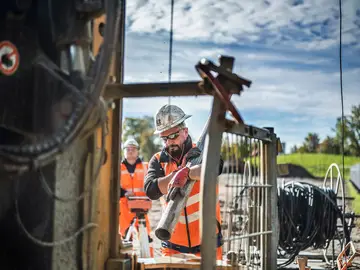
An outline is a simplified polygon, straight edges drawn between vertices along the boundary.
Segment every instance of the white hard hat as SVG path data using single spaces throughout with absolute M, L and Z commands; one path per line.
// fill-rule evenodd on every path
M 126 140 L 126 141 L 123 146 L 123 150 L 124 149 L 131 145 L 132 146 L 136 146 L 134 147 L 139 148 L 139 145 L 135 139 L 129 138 L 131 139 Z
M 155 125 L 156 129 L 154 133 L 154 134 L 158 134 L 165 131 L 170 129 L 182 123 L 192 115 L 186 115 L 183 111 L 182 109 L 175 105 L 163 105 L 156 114 L 155 119 Z

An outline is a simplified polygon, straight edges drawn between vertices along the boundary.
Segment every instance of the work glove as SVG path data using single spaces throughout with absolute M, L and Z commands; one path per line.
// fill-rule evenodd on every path
M 168 186 L 168 189 L 174 187 L 180 187 L 180 188 L 184 186 L 187 181 L 187 180 L 189 176 L 190 168 L 186 166 L 178 170 L 173 177 Z
M 194 147 L 192 148 L 187 152 L 183 158 L 181 166 L 184 167 L 185 167 L 187 163 L 194 159 L 199 157 L 200 155 L 201 157 L 201 151 L 198 147 Z
M 168 193 L 166 197 L 166 201 L 169 202 L 170 200 L 174 200 L 177 194 L 179 194 L 183 197 L 185 195 L 183 190 L 182 189 L 182 188 L 186 183 L 188 179 L 189 175 L 190 168 L 188 166 L 184 167 L 180 166 L 179 167 L 175 172 L 174 170 L 175 173 L 170 182 L 168 185 Z

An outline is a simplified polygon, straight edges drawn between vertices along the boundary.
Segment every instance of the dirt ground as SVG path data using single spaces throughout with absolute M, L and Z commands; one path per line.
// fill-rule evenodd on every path
M 223 224 L 223 233 L 225 238 L 228 237 L 226 227 L 227 229 L 229 225 L 227 220 L 229 220 L 227 214 L 224 213 L 231 200 L 235 195 L 240 193 L 241 188 L 237 188 L 233 187 L 229 188 L 225 187 L 226 184 L 234 185 L 240 182 L 240 178 L 233 175 L 226 174 L 219 177 L 220 188 L 220 192 L 219 197 L 221 205 Z M 154 231 L 160 219 L 161 215 L 161 206 L 159 201 L 153 201 L 153 205 L 151 210 L 149 214 L 150 221 L 153 232 Z M 352 240 L 357 248 L 360 248 L 360 220 L 357 220 L 357 226 L 353 229 L 351 234 Z M 154 240 L 154 246 L 155 256 L 161 256 L 160 249 L 161 243 L 159 239 L 158 240 L 152 231 L 152 236 Z M 317 185 L 322 187 L 322 181 L 309 179 L 297 179 L 289 178 L 284 181 L 296 181 L 309 182 Z M 228 248 L 233 249 L 234 245 L 239 246 L 241 242 L 236 242 L 238 243 L 226 244 L 224 246 L 224 254 Z M 245 228 L 238 224 L 233 224 L 233 232 L 235 226 L 235 231 L 238 230 L 241 235 L 241 230 Z M 304 251 L 312 254 L 322 254 L 322 250 L 308 250 Z M 347 213 L 351 208 L 350 201 L 346 201 Z M 335 253 L 336 257 L 340 251 L 340 247 L 338 246 Z M 278 185 L 281 184 L 283 179 L 278 179 Z M 246 202 L 242 202 L 244 210 L 246 206 Z M 247 242 L 242 242 L 244 244 Z M 330 251 L 327 253 L 330 254 Z

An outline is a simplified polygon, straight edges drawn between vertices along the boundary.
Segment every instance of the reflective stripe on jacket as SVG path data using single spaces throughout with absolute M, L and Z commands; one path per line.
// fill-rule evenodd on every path
M 200 245 L 200 190 L 200 182 L 196 181 L 191 191 L 187 201 L 186 206 L 181 212 L 178 222 L 175 226 L 174 230 L 171 237 L 169 241 L 173 244 L 189 247 L 194 247 Z M 155 154 L 155 156 L 159 162 L 164 171 L 165 176 L 169 175 L 178 167 L 175 161 L 165 162 L 160 162 L 160 158 L 161 152 Z M 220 206 L 219 202 L 217 202 L 216 209 L 216 215 L 217 219 L 221 224 Z M 163 208 L 165 208 L 167 204 L 164 195 L 160 200 L 162 204 Z M 218 186 L 217 188 L 217 194 L 218 192 Z

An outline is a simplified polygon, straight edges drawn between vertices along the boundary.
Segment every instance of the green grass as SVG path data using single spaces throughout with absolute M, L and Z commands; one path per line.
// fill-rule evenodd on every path
M 336 163 L 339 167 L 342 173 L 342 155 L 318 154 L 300 154 L 296 153 L 298 154 L 280 155 L 277 158 L 277 164 L 290 163 L 298 165 L 303 167 L 310 172 L 313 176 L 318 177 L 324 177 L 328 168 L 332 163 Z M 346 181 L 346 188 L 349 192 L 349 195 L 355 198 L 353 202 L 353 207 L 355 212 L 360 214 L 360 195 L 355 189 L 352 185 L 349 180 L 350 176 L 350 167 L 355 164 L 360 163 L 360 157 L 345 156 L 345 167 L 344 178 Z
M 342 173 L 342 155 L 318 154 L 290 154 L 288 155 L 279 155 L 277 159 L 278 164 L 286 163 L 290 163 L 302 166 L 306 169 L 313 175 L 317 177 L 324 177 L 328 168 L 332 163 L 336 163 L 339 167 Z M 345 179 L 348 180 L 350 176 L 350 167 L 355 164 L 360 163 L 360 157 L 345 156 Z

